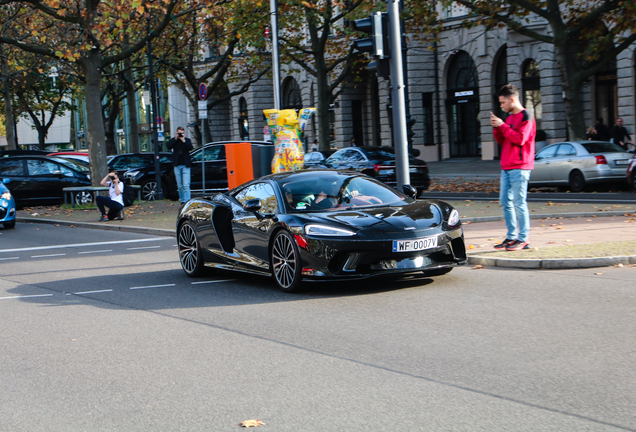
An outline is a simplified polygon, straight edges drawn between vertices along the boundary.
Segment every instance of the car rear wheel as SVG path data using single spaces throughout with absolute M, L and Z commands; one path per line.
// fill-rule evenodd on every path
M 12 222 L 7 222 L 3 223 L 5 229 L 10 229 L 15 228 L 16 222 L 14 221 L 10 221 Z
M 287 292 L 292 292 L 297 290 L 300 286 L 302 277 L 301 270 L 300 254 L 298 248 L 291 234 L 286 231 L 279 231 L 276 235 L 273 242 L 271 250 L 271 263 L 273 276 L 281 290 Z
M 83 191 L 76 193 L 74 199 L 76 204 L 91 204 L 93 201 L 93 194 L 89 192 Z
M 444 268 L 428 270 L 424 270 L 423 272 L 425 276 L 430 277 L 439 276 L 444 275 L 449 273 L 453 270 L 453 266 L 448 268 Z
M 185 222 L 180 227 L 178 233 L 178 248 L 180 261 L 183 269 L 186 274 L 191 277 L 196 277 L 202 275 L 204 268 L 204 262 L 199 242 L 194 226 L 189 222 Z
M 149 201 L 153 201 L 157 199 L 157 183 L 153 180 L 149 180 L 142 184 L 141 189 L 141 194 L 142 200 Z M 168 192 L 167 187 L 164 182 L 161 183 L 162 189 L 162 194 L 164 198 L 168 196 Z
M 571 191 L 576 192 L 580 192 L 584 190 L 586 185 L 585 179 L 583 175 L 580 171 L 576 170 L 570 173 L 569 180 L 569 184 Z

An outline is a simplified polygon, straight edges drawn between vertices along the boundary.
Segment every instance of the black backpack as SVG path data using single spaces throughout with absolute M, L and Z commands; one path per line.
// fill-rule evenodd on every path
M 128 207 L 133 205 L 135 200 L 135 192 L 132 187 L 132 183 L 130 179 L 125 179 L 124 182 L 123 201 L 125 207 Z

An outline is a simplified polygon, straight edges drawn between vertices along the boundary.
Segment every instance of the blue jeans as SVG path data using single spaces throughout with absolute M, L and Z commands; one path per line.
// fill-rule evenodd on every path
M 174 166 L 174 172 L 177 184 L 180 202 L 183 203 L 191 199 L 191 194 L 190 189 L 191 169 L 183 165 Z
M 528 241 L 530 228 L 529 217 L 529 213 L 527 203 L 527 189 L 531 170 L 512 169 L 514 170 L 502 170 L 500 181 L 500 202 L 505 220 L 507 229 L 507 239 L 523 241 Z M 519 223 L 519 232 L 517 236 L 517 218 Z

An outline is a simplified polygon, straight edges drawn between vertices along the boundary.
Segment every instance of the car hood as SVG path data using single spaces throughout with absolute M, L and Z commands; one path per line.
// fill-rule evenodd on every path
M 363 208 L 326 212 L 314 215 L 318 218 L 357 229 L 372 228 L 376 231 L 390 231 L 410 229 L 415 228 L 416 230 L 433 228 L 439 226 L 443 221 L 443 217 L 441 209 L 434 203 L 423 201 L 417 201 L 413 203 L 396 206 L 388 206 Z

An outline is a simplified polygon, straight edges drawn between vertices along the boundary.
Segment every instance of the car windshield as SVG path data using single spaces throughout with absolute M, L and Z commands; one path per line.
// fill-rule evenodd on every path
M 401 205 L 412 202 L 412 199 L 385 185 L 367 176 L 351 176 L 335 172 L 308 176 L 291 176 L 278 181 L 284 200 L 287 212 L 296 213 L 318 211 L 326 211 L 336 209 L 345 209 L 366 207 L 382 205 Z
M 53 159 L 63 165 L 67 167 L 83 173 L 87 173 L 90 171 L 88 165 L 77 160 L 68 159 L 60 157 L 54 157 Z
M 615 144 L 608 142 L 585 142 L 581 143 L 589 153 L 608 153 L 625 152 L 625 150 L 619 146 Z

